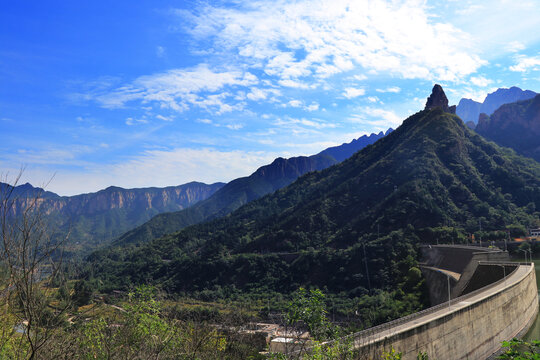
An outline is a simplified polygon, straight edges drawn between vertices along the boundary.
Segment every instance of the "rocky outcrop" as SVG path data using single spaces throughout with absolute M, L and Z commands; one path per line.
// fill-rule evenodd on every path
M 442 111 L 449 112 L 448 101 L 443 89 L 439 84 L 435 84 L 432 90 L 431 94 L 427 99 L 425 110 L 430 110 L 437 107 L 442 108 Z

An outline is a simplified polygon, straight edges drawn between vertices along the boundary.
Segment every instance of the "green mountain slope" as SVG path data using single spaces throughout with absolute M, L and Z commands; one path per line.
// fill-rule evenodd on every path
M 144 224 L 125 233 L 114 242 L 114 246 L 122 246 L 128 244 L 139 244 L 182 229 L 188 226 L 224 216 L 239 208 L 245 204 L 284 187 L 290 184 L 300 176 L 308 172 L 322 170 L 349 157 L 357 151 L 385 136 L 384 132 L 364 136 L 339 146 L 329 148 L 316 155 L 295 157 L 287 159 L 280 158 L 276 159 L 270 164 L 262 167 L 249 176 L 233 180 L 207 199 L 185 210 L 169 213 L 160 214 Z M 386 134 L 390 133 L 393 129 L 389 129 Z
M 484 137 L 493 141 L 502 146 L 510 147 L 520 154 L 534 159 L 540 162 L 540 95 L 529 100 L 503 105 L 490 116 L 481 116 L 480 120 L 475 130 Z
M 476 230 L 480 221 L 484 230 L 498 230 L 512 224 L 538 224 L 540 201 L 540 164 L 487 141 L 464 126 L 460 118 L 436 107 L 411 116 L 395 131 L 341 163 L 322 171 L 306 174 L 289 186 L 246 205 L 227 216 L 210 222 L 190 227 L 137 248 L 112 249 L 94 254 L 89 258 L 95 275 L 108 286 L 123 286 L 143 282 L 157 283 L 174 292 L 221 291 L 235 289 L 251 292 L 270 291 L 288 292 L 301 285 L 325 287 L 328 291 L 356 296 L 364 295 L 374 289 L 389 291 L 399 288 L 407 290 L 415 273 L 416 244 L 421 242 L 451 239 L 459 241 L 460 236 Z

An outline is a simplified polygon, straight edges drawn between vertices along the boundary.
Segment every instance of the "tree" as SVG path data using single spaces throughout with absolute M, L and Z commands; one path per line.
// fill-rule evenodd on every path
M 58 254 L 63 241 L 52 241 L 48 231 L 48 227 L 39 208 L 42 191 L 24 194 L 15 194 L 15 188 L 21 176 L 22 170 L 11 186 L 6 176 L 0 178 L 0 262 L 3 269 L 3 291 L 1 295 L 1 305 L 4 309 L 1 352 L 4 356 L 20 359 L 38 359 L 41 351 L 53 337 L 57 326 L 62 323 L 69 305 L 65 303 L 53 307 L 54 298 L 47 289 L 48 282 L 56 278 L 61 278 L 60 273 L 61 255 L 53 259 L 53 254 Z

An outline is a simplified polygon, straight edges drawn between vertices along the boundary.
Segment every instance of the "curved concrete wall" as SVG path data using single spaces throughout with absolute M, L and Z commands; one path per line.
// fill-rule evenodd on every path
M 525 265 L 507 264 L 515 266 L 515 270 L 505 278 L 474 292 L 452 300 L 450 306 L 446 303 L 389 323 L 351 335 L 355 346 L 360 352 L 360 358 L 380 358 L 383 351 L 389 351 L 391 347 L 403 353 L 403 359 L 416 359 L 418 352 L 427 352 L 431 359 L 486 359 L 500 349 L 501 342 L 512 338 L 526 332 L 533 322 L 538 311 L 538 293 L 533 265 Z

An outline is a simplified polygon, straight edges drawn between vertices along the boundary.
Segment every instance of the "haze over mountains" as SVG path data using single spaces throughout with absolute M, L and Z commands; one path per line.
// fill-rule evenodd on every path
M 490 115 L 503 104 L 512 103 L 517 101 L 526 100 L 534 97 L 536 93 L 529 90 L 523 90 L 514 86 L 508 89 L 506 88 L 498 88 L 495 92 L 488 94 L 482 103 L 470 99 L 462 98 L 457 106 L 456 113 L 471 129 L 478 123 L 479 115 L 482 113 Z
M 366 294 L 370 288 L 390 291 L 404 285 L 405 275 L 414 264 L 418 242 L 448 239 L 464 240 L 469 233 L 478 231 L 479 221 L 484 232 L 502 230 L 513 224 L 538 225 L 540 198 L 540 164 L 487 141 L 466 127 L 459 117 L 443 110 L 444 106 L 431 106 L 427 103 L 426 109 L 411 116 L 395 131 L 342 162 L 324 170 L 306 174 L 287 187 L 247 204 L 225 217 L 190 227 L 136 248 L 115 248 L 95 253 L 89 258 L 93 272 L 109 289 L 150 281 L 174 292 L 235 288 L 245 291 L 272 291 L 289 292 L 299 286 L 325 287 L 332 292 L 344 292 L 352 296 Z M 448 104 L 443 92 L 432 104 Z M 371 279 L 364 270 L 363 261 L 370 268 Z

